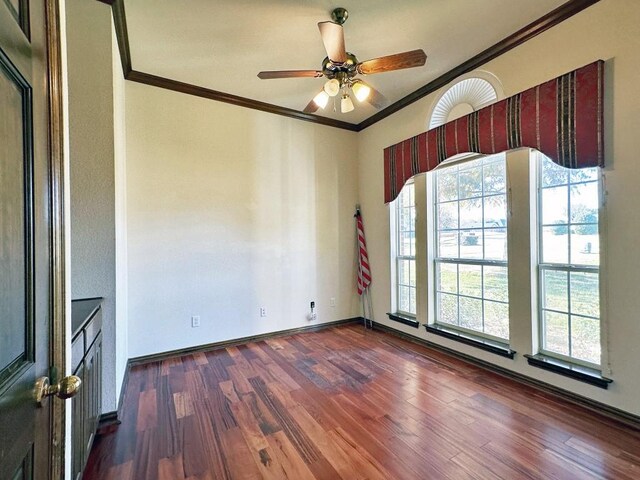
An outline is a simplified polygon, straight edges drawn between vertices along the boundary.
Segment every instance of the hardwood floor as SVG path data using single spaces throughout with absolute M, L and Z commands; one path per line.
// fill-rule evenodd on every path
M 455 479 L 640 479 L 640 433 L 552 396 L 443 354 L 383 333 L 364 330 L 362 326 L 350 325 L 309 333 L 305 333 L 136 366 L 131 370 L 124 398 L 122 423 L 97 438 L 85 472 L 85 479 L 143 480 L 206 479 Z

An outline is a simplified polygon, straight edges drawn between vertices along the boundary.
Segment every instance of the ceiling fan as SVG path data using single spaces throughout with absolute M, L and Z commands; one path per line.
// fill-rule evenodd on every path
M 341 94 L 340 109 L 343 114 L 355 110 L 350 91 L 361 102 L 366 101 L 376 108 L 381 108 L 385 105 L 386 100 L 383 95 L 359 78 L 358 75 L 366 75 L 422 66 L 425 64 L 427 56 L 424 51 L 420 49 L 377 58 L 359 62 L 355 55 L 346 51 L 344 38 L 343 25 L 348 17 L 348 11 L 343 8 L 335 8 L 331 14 L 333 21 L 318 22 L 318 27 L 328 56 L 323 60 L 321 70 L 304 70 L 262 71 L 257 75 L 261 79 L 270 79 L 303 77 L 316 78 L 324 77 L 328 79 L 323 88 L 309 103 L 303 111 L 309 113 L 315 112 L 320 108 L 324 109 L 331 98 Z

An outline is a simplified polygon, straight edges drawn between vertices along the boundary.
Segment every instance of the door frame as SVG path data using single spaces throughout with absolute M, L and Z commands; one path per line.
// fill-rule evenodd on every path
M 50 332 L 50 364 L 52 368 L 51 374 L 59 378 L 66 374 L 67 343 L 67 317 L 68 311 L 66 270 L 67 266 L 66 230 L 67 226 L 67 188 L 65 148 L 64 95 L 61 28 L 60 19 L 62 14 L 59 0 L 45 0 L 45 16 L 47 63 L 47 84 L 49 109 L 49 155 L 51 214 L 51 299 Z M 68 402 L 54 401 L 51 408 L 51 445 L 50 480 L 65 478 L 66 415 Z

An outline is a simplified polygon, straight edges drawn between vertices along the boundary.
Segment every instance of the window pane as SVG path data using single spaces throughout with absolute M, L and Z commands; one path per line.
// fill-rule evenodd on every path
M 492 162 L 484 166 L 483 170 L 484 178 L 484 190 L 485 194 L 492 193 L 500 193 L 506 191 L 506 172 L 505 170 L 506 166 L 504 161 L 498 161 L 496 162 Z
M 458 231 L 452 231 L 446 232 L 446 231 L 438 234 L 438 256 L 444 258 L 456 258 L 459 256 L 458 247 Z
M 599 317 L 599 275 L 595 273 L 572 272 L 570 275 L 571 289 L 571 313 L 585 315 L 595 317 Z
M 484 266 L 484 298 L 492 300 L 497 300 L 507 302 L 508 300 L 508 290 L 507 267 L 500 267 Z
M 438 230 L 459 229 L 458 222 L 458 202 L 449 202 L 449 203 L 438 204 Z
M 599 243 L 598 224 L 591 224 L 587 225 L 575 225 L 571 227 L 571 257 L 570 261 L 572 264 L 585 265 L 599 265 L 600 256 L 599 253 Z
M 401 311 L 410 312 L 410 287 L 401 286 L 398 288 L 399 296 L 399 308 Z
M 542 221 L 544 225 L 555 224 L 568 224 L 568 187 L 564 186 L 559 187 L 547 188 L 542 190 Z
M 542 289 L 544 297 L 543 298 L 543 308 L 556 310 L 564 312 L 568 312 L 568 273 L 563 271 L 557 271 L 545 270 L 543 273 L 543 282 Z
M 463 297 L 459 297 L 460 307 L 460 326 L 477 331 L 483 331 L 482 326 L 483 322 L 482 317 L 482 300 Z
M 576 316 L 572 316 L 571 321 L 572 356 L 581 360 L 587 361 L 595 364 L 599 364 L 601 359 L 600 342 L 600 323 L 598 320 Z
M 459 282 L 460 294 L 482 298 L 482 267 L 478 265 L 463 265 L 462 263 L 459 267 Z
M 404 232 L 399 232 L 399 244 L 398 248 L 400 256 L 415 256 L 415 232 L 411 231 Z
M 470 199 L 468 200 L 463 200 L 459 202 L 460 216 L 460 228 L 480 228 L 483 226 L 482 209 L 482 199 Z
M 598 184 L 594 182 L 584 184 L 572 185 L 570 191 L 571 223 L 584 223 L 597 224 L 598 220 L 598 205 L 599 201 L 598 192 Z
M 457 305 L 457 301 L 458 297 L 454 295 L 445 294 L 437 293 L 438 303 L 438 308 L 439 316 L 438 321 L 452 325 L 458 325 Z
M 469 259 L 483 259 L 483 230 L 466 230 L 460 232 L 460 258 Z
M 544 323 L 545 349 L 549 351 L 565 355 L 569 355 L 569 350 L 568 315 L 545 311 L 544 314 Z
M 410 270 L 409 277 L 409 285 L 413 287 L 417 286 L 416 285 L 416 275 L 415 260 L 410 260 L 409 263 Z
M 553 227 L 544 227 L 542 234 L 543 235 L 542 242 L 543 249 L 542 254 L 542 263 L 559 263 L 564 264 L 568 263 L 568 227 L 564 226 L 555 226 Z
M 498 303 L 497 302 L 485 301 L 484 304 L 485 326 L 485 332 L 500 338 L 509 339 L 509 319 L 508 304 Z
M 501 194 L 499 195 L 492 195 L 484 198 L 484 228 L 506 227 L 507 223 L 507 204 L 506 195 Z
M 415 315 L 417 310 L 416 309 L 416 292 L 415 288 L 411 288 L 410 291 L 410 296 L 409 309 L 405 311 L 409 313 L 410 313 Z
M 574 183 L 592 180 L 598 180 L 598 167 L 593 167 L 591 168 L 575 169 L 569 170 L 570 174 L 570 182 Z
M 542 166 L 542 185 L 547 186 L 565 184 L 568 182 L 568 174 L 570 170 L 556 164 L 550 159 L 544 155 L 540 154 Z
M 437 172 L 437 180 L 438 202 L 442 202 L 457 199 L 457 172 L 455 168 L 449 168 Z
M 438 285 L 437 287 L 438 291 L 442 291 L 452 293 L 457 293 L 457 264 L 441 263 L 436 263 L 437 269 L 436 273 L 438 280 Z
M 487 229 L 484 231 L 485 251 L 485 259 L 507 261 L 507 233 L 506 229 L 502 228 L 500 229 Z
M 464 170 L 461 169 L 459 176 L 459 198 L 462 199 L 472 197 L 478 197 L 482 196 L 482 169 L 479 165 L 478 167 L 467 168 Z
M 410 266 L 411 260 L 404 260 L 400 259 L 398 262 L 398 283 L 401 285 L 410 285 Z

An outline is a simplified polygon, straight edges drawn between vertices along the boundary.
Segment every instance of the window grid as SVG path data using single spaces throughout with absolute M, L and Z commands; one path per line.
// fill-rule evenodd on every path
M 415 250 L 415 191 L 413 181 L 404 186 L 396 202 L 396 308 L 398 313 L 412 317 L 416 317 L 416 273 Z
M 506 185 L 505 160 L 503 154 L 452 166 L 443 171 L 436 171 L 434 176 L 435 240 L 436 244 L 434 261 L 436 282 L 436 323 L 501 342 L 508 341 L 508 307 L 506 247 Z M 461 284 L 461 267 L 466 268 L 471 266 L 480 267 L 476 271 L 479 275 L 479 289 L 475 295 L 464 293 Z M 461 203 L 475 200 L 479 204 L 480 224 L 469 227 L 462 226 L 462 216 Z M 486 283 L 488 269 L 496 271 L 503 270 L 503 298 L 490 297 Z M 492 226 L 489 222 L 486 204 L 502 198 L 504 211 L 496 226 Z M 488 233 L 505 234 L 503 254 L 490 254 L 487 250 Z M 471 174 L 475 171 L 479 176 L 478 189 L 469 194 L 464 195 L 460 175 Z M 468 301 L 467 308 L 475 303 L 480 312 L 473 326 L 461 324 L 463 318 L 462 303 Z M 443 286 L 443 265 L 455 265 L 455 292 L 446 290 Z M 443 226 L 441 219 L 441 207 L 455 204 L 456 217 L 451 226 Z M 501 188 L 486 189 L 487 172 L 498 165 L 498 184 L 502 184 Z M 502 320 L 497 327 L 487 325 L 488 309 L 490 305 L 494 311 L 499 311 L 498 306 L 503 310 Z M 442 199 L 442 190 L 438 176 L 455 174 L 455 179 L 448 187 L 448 191 L 454 191 L 455 197 L 450 199 L 451 193 L 446 193 Z M 442 253 L 443 234 L 453 234 L 457 244 L 453 253 L 450 248 L 447 256 Z M 444 299 L 455 297 L 455 320 L 445 318 Z M 479 239 L 482 243 L 479 258 L 465 256 L 464 245 L 475 246 Z M 463 239 L 465 234 L 470 235 L 473 231 L 480 232 L 480 239 L 467 237 L 467 244 Z M 466 273 L 474 274 L 472 269 Z
M 574 248 L 575 236 L 581 235 L 577 231 L 598 233 L 599 181 L 597 168 L 573 171 L 557 166 L 545 156 L 539 154 L 538 171 L 539 255 L 538 280 L 540 287 L 539 292 L 539 326 L 541 342 L 541 353 L 574 363 L 591 367 L 600 367 L 599 298 L 599 278 L 596 278 L 595 288 L 591 288 L 591 296 L 596 298 L 591 307 L 597 309 L 597 314 L 588 314 L 583 311 L 577 312 L 579 302 L 574 302 L 574 298 L 581 289 L 574 285 L 574 276 L 582 275 L 586 278 L 599 275 L 599 256 L 592 252 L 592 242 L 587 242 L 586 255 L 581 256 L 583 261 L 589 254 L 595 255 L 592 265 L 581 261 Z M 544 217 L 550 209 L 545 209 L 545 191 L 566 187 L 566 222 L 558 221 L 544 221 Z M 596 204 L 590 217 L 592 221 L 575 221 L 574 213 L 579 210 L 579 204 L 573 200 L 572 195 L 583 187 L 595 186 L 595 197 L 590 200 Z M 552 261 L 545 256 L 546 251 L 545 239 L 551 243 L 548 231 L 559 237 L 566 231 L 566 261 Z M 566 292 L 563 301 L 566 301 L 566 308 L 554 308 L 548 301 L 552 294 L 557 294 L 548 279 L 549 272 L 564 273 L 567 281 L 563 281 Z M 548 320 L 548 314 L 556 315 L 558 319 L 566 316 L 566 351 L 562 351 L 558 344 L 552 344 L 553 340 L 549 332 L 553 327 L 552 322 Z M 597 332 L 587 340 L 588 346 L 576 347 L 574 338 L 579 330 L 576 326 L 580 321 L 597 322 Z M 553 178 L 554 173 L 566 179 L 545 185 L 545 172 Z

